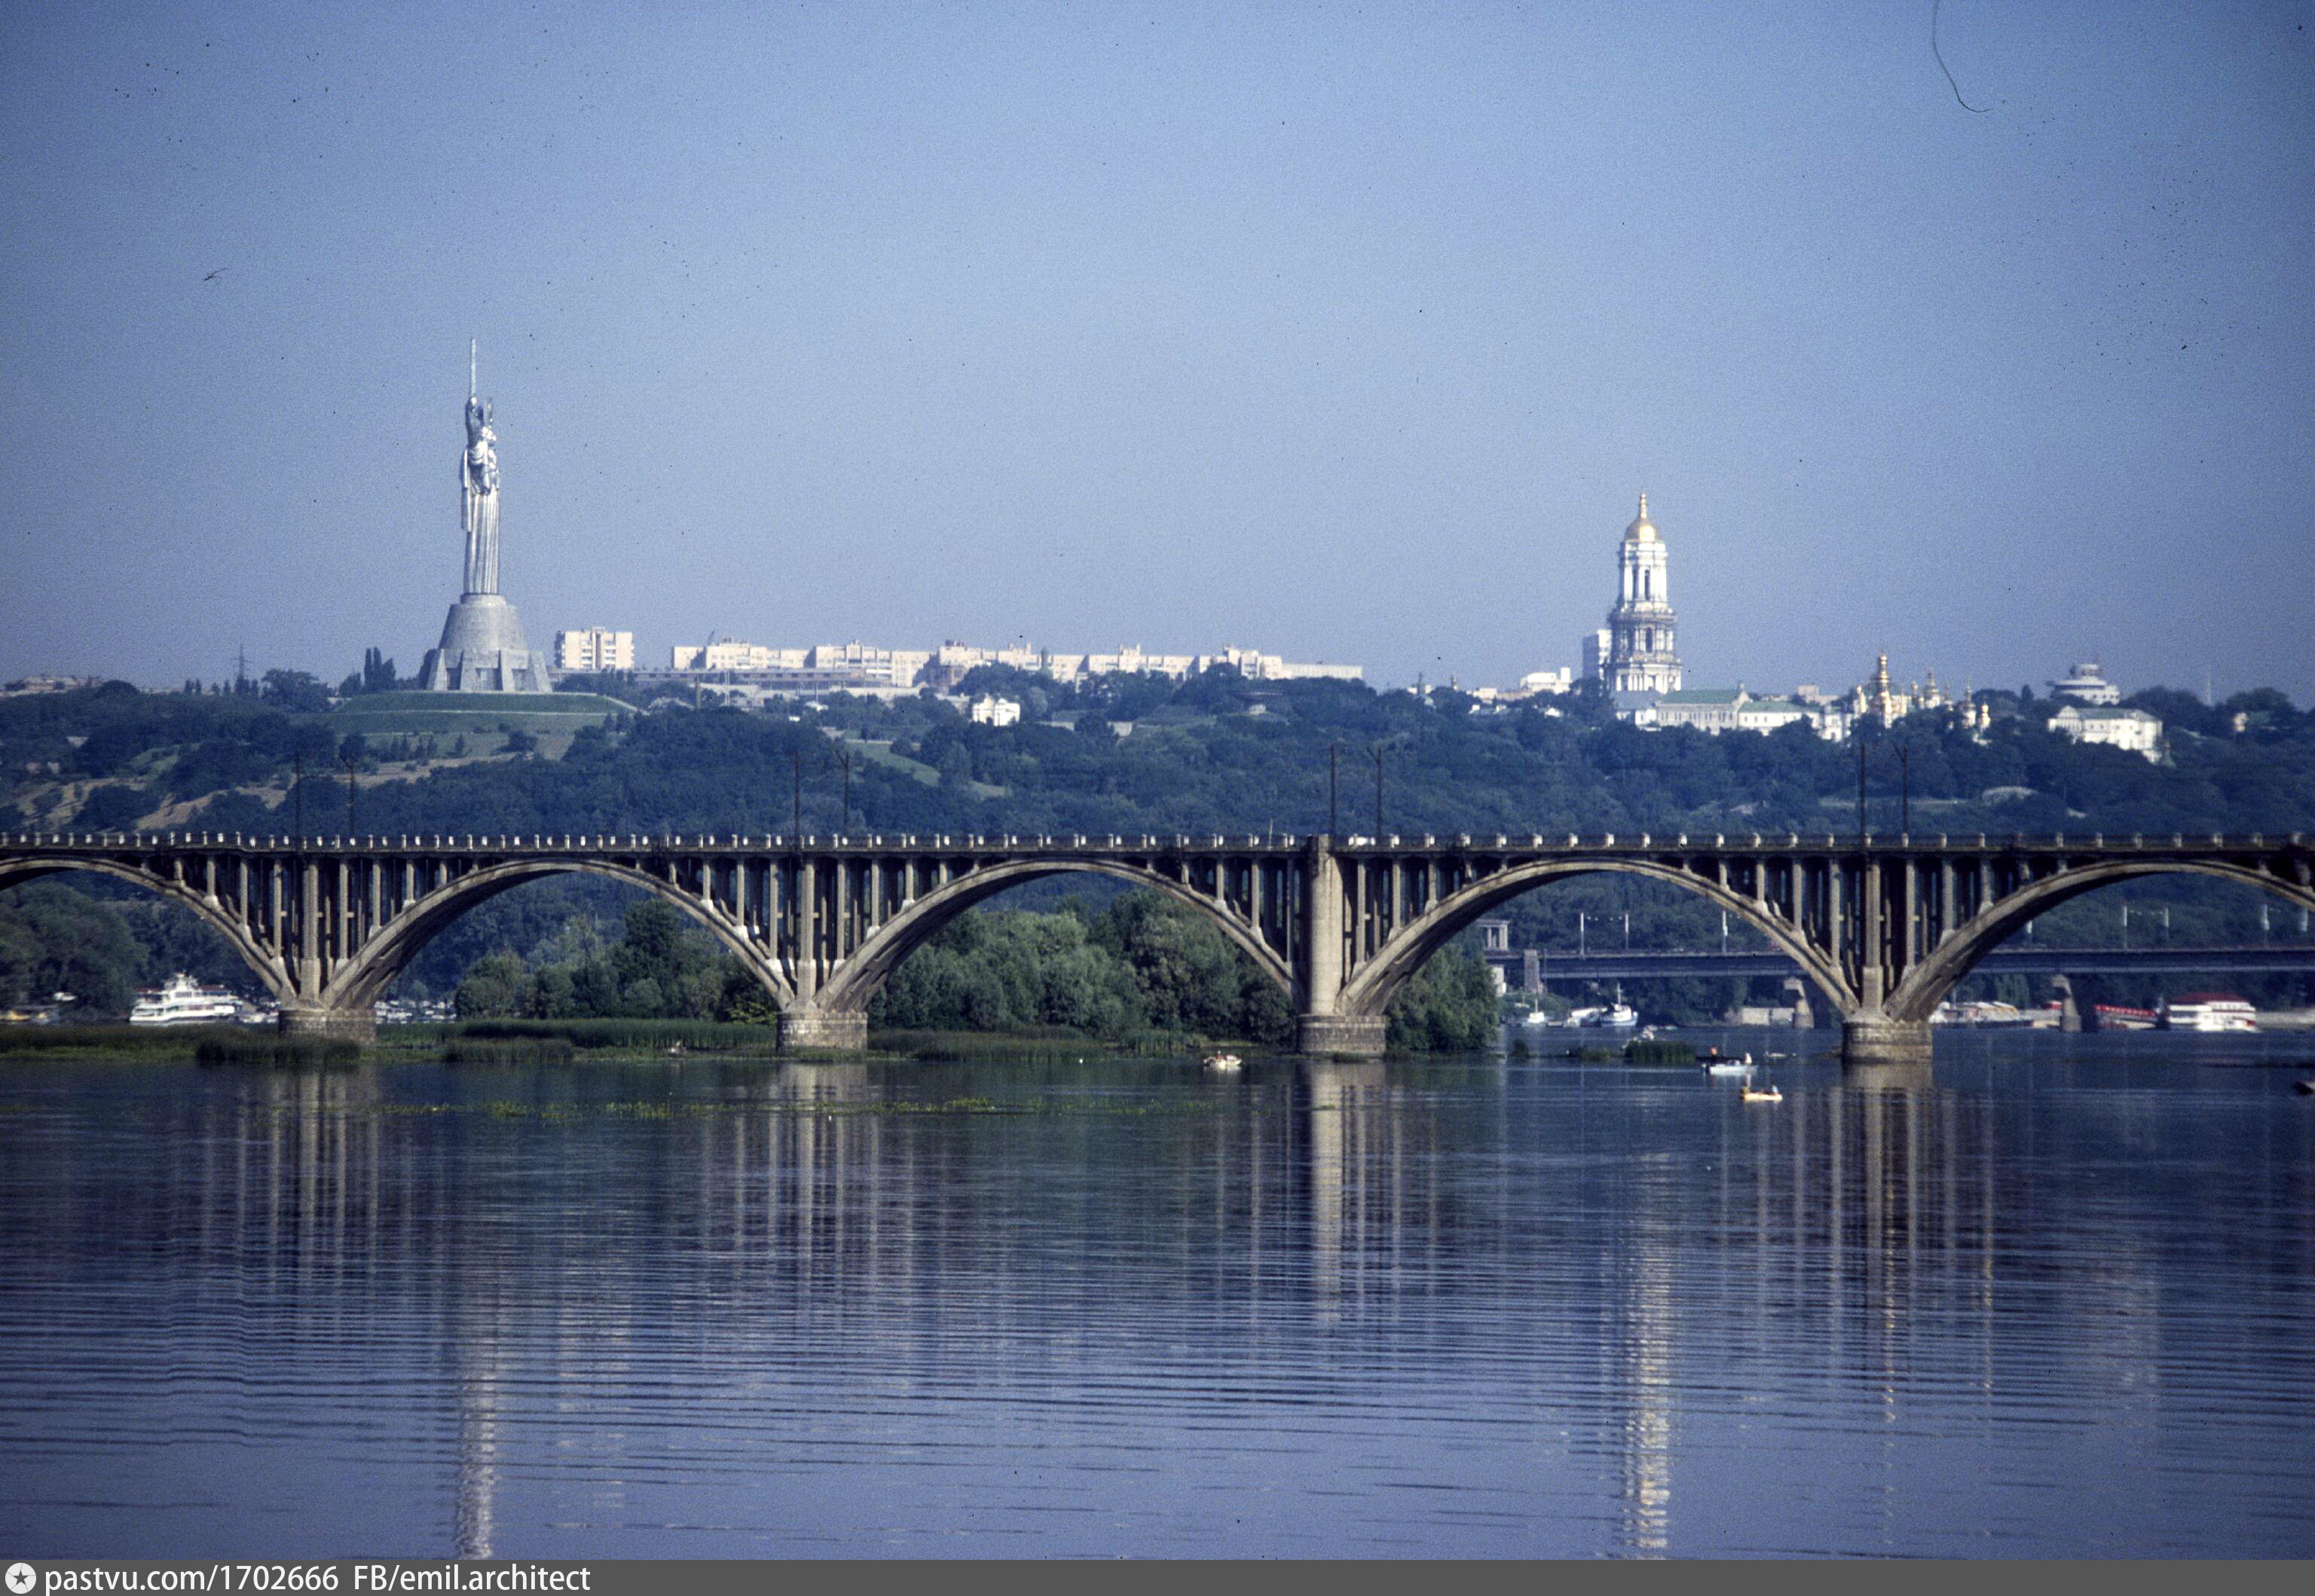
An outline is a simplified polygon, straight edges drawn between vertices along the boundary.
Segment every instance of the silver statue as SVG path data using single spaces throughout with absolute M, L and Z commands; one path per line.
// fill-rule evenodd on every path
M 478 397 L 478 350 L 470 348 L 470 392 L 465 412 L 467 442 L 461 462 L 463 511 L 466 537 L 465 594 L 495 594 L 499 590 L 499 473 L 492 405 Z

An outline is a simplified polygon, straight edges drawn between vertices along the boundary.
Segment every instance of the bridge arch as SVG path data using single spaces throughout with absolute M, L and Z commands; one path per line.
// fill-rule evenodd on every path
M 770 962 L 764 950 L 699 899 L 643 870 L 608 861 L 550 858 L 513 860 L 490 864 L 455 877 L 405 907 L 334 970 L 317 999 L 322 1007 L 361 1011 L 373 1006 L 386 987 L 448 923 L 479 904 L 528 882 L 556 874 L 585 873 L 646 891 L 667 900 L 707 930 L 759 980 L 781 1008 L 794 1002 L 794 988 Z
M 906 957 L 963 911 L 1010 888 L 1037 879 L 1069 873 L 1101 874 L 1159 891 L 1200 910 L 1291 998 L 1296 991 L 1295 976 L 1283 957 L 1260 938 L 1252 927 L 1222 911 L 1211 899 L 1177 882 L 1144 867 L 1091 859 L 1010 861 L 984 867 L 924 895 L 877 928 L 852 954 L 835 968 L 812 1003 L 823 1012 L 865 1014 L 869 999 Z
M 1855 993 L 1838 968 L 1789 922 L 1762 912 L 1754 900 L 1695 873 L 1647 859 L 1546 860 L 1511 867 L 1448 895 L 1398 931 L 1345 982 L 1340 1000 L 1342 1014 L 1353 1017 L 1381 1017 L 1400 988 L 1443 945 L 1490 910 L 1541 885 L 1585 874 L 1616 873 L 1670 882 L 1696 893 L 1763 932 L 1843 1014 L 1858 1006 Z
M 296 998 L 291 973 L 272 953 L 259 944 L 233 916 L 193 889 L 150 871 L 102 858 L 76 856 L 59 858 L 31 856 L 0 860 L 0 891 L 47 876 L 80 872 L 100 874 L 128 882 L 188 909 L 222 936 L 276 1000 L 287 1005 Z
M 2303 909 L 2315 909 L 2315 891 L 2246 867 L 2213 861 L 2120 860 L 2080 866 L 2039 881 L 1996 901 L 1948 936 L 1905 976 L 1885 1004 L 1891 1020 L 1923 1023 L 1989 952 L 2009 939 L 2028 921 L 2084 894 L 2126 881 L 2164 874 L 2196 874 L 2256 887 Z

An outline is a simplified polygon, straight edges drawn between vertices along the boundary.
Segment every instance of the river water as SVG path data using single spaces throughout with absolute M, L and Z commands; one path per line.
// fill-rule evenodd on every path
M 1183 1061 L 772 1067 L 699 1062 L 540 1069 L 395 1065 L 340 1073 L 10 1060 L 0 1080 L 0 1557 L 60 1556 L 2252 1554 L 2315 1554 L 2315 1099 L 2293 1095 L 2310 1042 L 2150 1036 L 1944 1038 L 1933 1079 L 1858 1085 L 1827 1058 L 1777 1061 L 1784 1102 L 1755 1105 L 1698 1071 L 1473 1058 L 1357 1067 L 1257 1061 L 1229 1080 Z

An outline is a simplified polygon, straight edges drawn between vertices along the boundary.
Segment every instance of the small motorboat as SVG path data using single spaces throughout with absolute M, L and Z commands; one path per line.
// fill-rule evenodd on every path
M 1708 1075 L 1749 1077 L 1755 1068 L 1750 1055 L 1746 1054 L 1740 1060 L 1719 1059 L 1707 1060 L 1703 1067 Z
M 1781 1103 L 1783 1099 L 1781 1091 L 1774 1086 L 1756 1087 L 1748 1085 L 1743 1089 L 1742 1099 L 1748 1103 Z
M 1206 1068 L 1219 1072 L 1236 1072 L 1241 1068 L 1243 1061 L 1239 1056 L 1228 1052 L 1217 1052 L 1206 1056 L 1202 1061 Z

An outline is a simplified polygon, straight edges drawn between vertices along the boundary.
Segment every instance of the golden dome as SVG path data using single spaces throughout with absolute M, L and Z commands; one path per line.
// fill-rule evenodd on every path
M 1631 542 L 1659 541 L 1657 530 L 1648 519 L 1645 493 L 1639 494 L 1637 517 L 1628 527 L 1624 536 L 1625 541 Z

